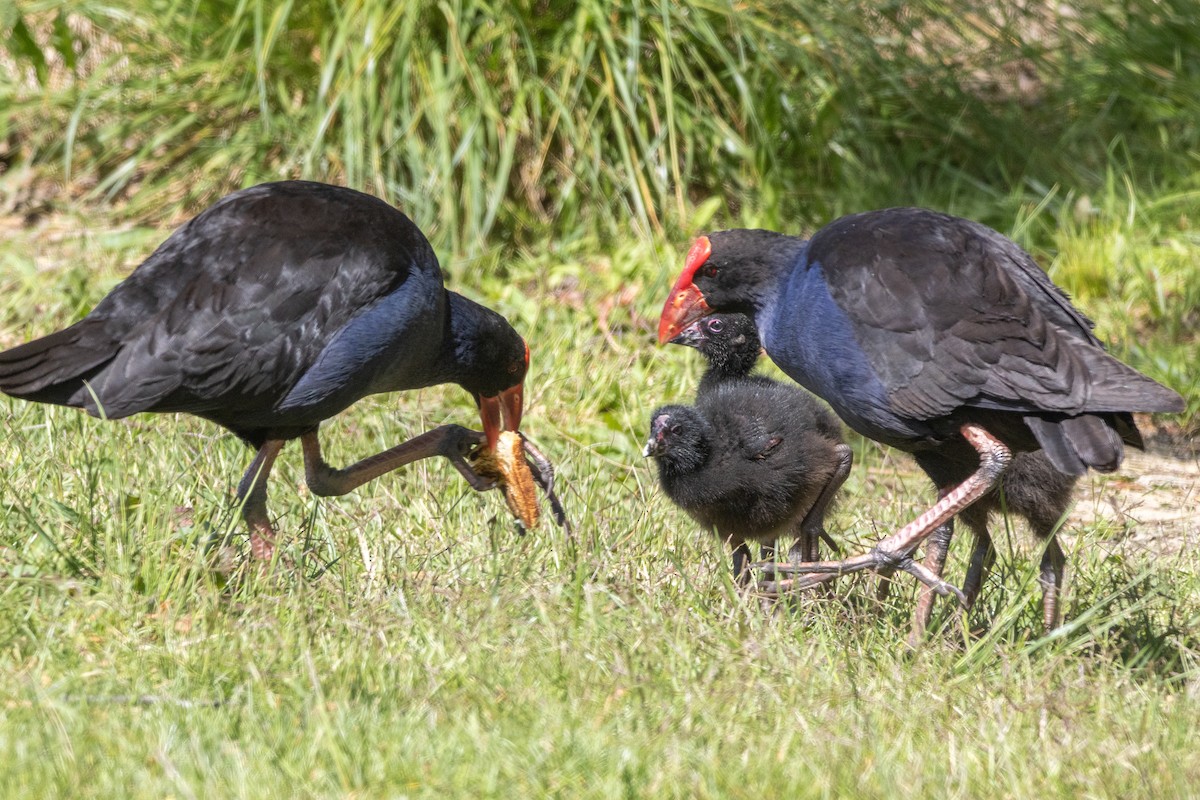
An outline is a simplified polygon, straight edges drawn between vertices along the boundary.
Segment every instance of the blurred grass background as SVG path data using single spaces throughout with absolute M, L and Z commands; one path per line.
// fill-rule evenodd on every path
M 541 246 L 547 237 L 690 229 L 695 206 L 714 199 L 734 218 L 743 210 L 770 222 L 814 222 L 863 206 L 915 202 L 956 207 L 1007 228 L 1020 204 L 1049 200 L 1050 211 L 1104 190 L 1113 171 L 1155 198 L 1196 190 L 1200 37 L 1191 0 L 1053 3 L 832 2 L 429 2 L 269 3 L 250 0 L 42 3 L 9 5 L 1 123 L 10 204 L 26 169 L 60 181 L 72 197 L 124 201 L 124 213 L 158 219 L 166 208 L 193 211 L 233 189 L 266 180 L 307 174 L 391 196 L 458 251 L 508 244 Z
M 677 796 L 1187 796 L 1200 779 L 1193 738 L 1200 711 L 1200 576 L 1193 523 L 1154 530 L 1132 523 L 1144 500 L 1170 489 L 1184 517 L 1197 489 L 1141 484 L 1130 474 L 1089 478 L 1081 494 L 1103 500 L 1098 518 L 1068 523 L 1068 626 L 1053 637 L 1040 636 L 1035 553 L 997 522 L 1003 555 L 965 638 L 943 603 L 929 647 L 904 653 L 912 585 L 878 605 L 865 582 L 845 581 L 837 596 L 767 613 L 731 589 L 721 549 L 667 504 L 638 454 L 651 407 L 692 395 L 699 372 L 694 354 L 653 347 L 653 321 L 693 233 L 744 223 L 803 233 L 842 213 L 897 204 L 922 204 L 983 220 L 1023 243 L 1075 298 L 1116 354 L 1187 396 L 1188 412 L 1152 423 L 1185 449 L 1200 431 L 1200 25 L 1200 4 L 1183 0 L 1040 2 L 379 2 L 19 0 L 0 9 L 0 347 L 78 320 L 181 221 L 232 189 L 300 176 L 363 188 L 401 206 L 432 238 L 452 287 L 502 310 L 534 346 L 526 427 L 556 463 L 579 537 L 570 543 L 549 528 L 517 539 L 496 497 L 471 493 L 444 463 L 423 463 L 338 499 L 316 500 L 303 489 L 299 453 L 286 449 L 272 484 L 271 508 L 296 566 L 268 576 L 213 567 L 222 533 L 242 531 L 229 500 L 249 452 L 200 420 L 145 417 L 105 424 L 73 411 L 0 400 L 0 665 L 0 796 Z M 856 466 L 830 528 L 854 551 L 908 519 L 932 494 L 907 458 L 854 438 Z M 366 400 L 322 428 L 330 460 L 345 464 L 439 423 L 472 419 L 470 399 L 454 387 Z M 949 577 L 961 580 L 963 547 L 956 548 Z

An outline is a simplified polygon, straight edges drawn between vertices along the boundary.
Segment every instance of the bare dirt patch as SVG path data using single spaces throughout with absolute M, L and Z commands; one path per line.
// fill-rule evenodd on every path
M 1089 474 L 1077 487 L 1077 501 L 1065 526 L 1068 535 L 1079 528 L 1102 523 L 1119 525 L 1123 532 L 1112 541 L 1132 551 L 1141 551 L 1154 555 L 1176 555 L 1200 543 L 1200 455 L 1192 454 L 1175 457 L 1152 452 L 1127 451 L 1121 470 L 1111 475 Z

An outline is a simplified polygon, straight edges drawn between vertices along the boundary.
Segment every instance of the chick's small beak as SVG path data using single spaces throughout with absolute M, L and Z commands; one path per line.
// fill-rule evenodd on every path
M 656 425 L 654 425 L 643 449 L 643 457 L 657 457 L 664 453 L 666 448 L 662 430 Z
M 706 339 L 700 322 L 694 322 L 685 328 L 677 335 L 670 339 L 669 343 L 692 347 L 699 347 Z

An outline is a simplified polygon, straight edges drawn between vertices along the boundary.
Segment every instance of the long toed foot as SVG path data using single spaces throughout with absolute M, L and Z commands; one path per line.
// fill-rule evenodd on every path
M 882 541 L 868 553 L 838 561 L 822 561 L 810 563 L 761 563 L 754 567 L 783 573 L 800 574 L 798 578 L 778 581 L 765 589 L 769 592 L 780 593 L 816 586 L 840 576 L 868 569 L 876 570 L 889 569 L 907 571 L 939 595 L 953 595 L 965 603 L 962 592 L 943 580 L 926 567 L 914 561 L 910 555 L 933 531 L 989 491 L 1003 473 L 1011 460 L 1011 453 L 1005 445 L 977 424 L 964 424 L 960 432 L 980 455 L 980 464 L 977 470 L 961 484 L 944 495 L 934 506 L 897 532 Z
M 554 519 L 559 526 L 571 537 L 574 532 L 573 527 L 565 515 L 565 511 L 554 490 L 555 476 L 553 465 L 542 452 L 524 433 L 520 433 L 527 461 L 531 469 L 535 482 L 539 485 L 549 501 Z
M 317 431 L 313 430 L 300 436 L 305 464 L 306 483 L 316 496 L 341 496 L 376 478 L 415 461 L 437 456 L 446 457 L 476 491 L 487 491 L 496 487 L 495 481 L 480 475 L 472 468 L 468 458 L 475 450 L 486 443 L 486 435 L 457 425 L 444 425 L 345 468 L 335 468 L 324 460 Z M 244 517 L 251 531 L 250 550 L 255 559 L 270 560 L 274 553 L 276 536 L 267 512 L 267 477 L 285 441 L 269 440 L 262 446 L 239 484 L 238 495 Z M 535 479 L 547 494 L 559 524 L 571 531 L 560 502 L 554 492 L 554 475 L 552 466 L 539 449 L 523 440 Z
M 796 563 L 756 563 L 752 567 L 764 570 L 777 570 L 782 573 L 801 573 L 801 577 L 764 583 L 761 590 L 768 596 L 777 597 L 792 592 L 823 585 L 841 576 L 865 570 L 880 570 L 903 571 L 912 575 L 940 596 L 953 596 L 964 604 L 966 598 L 958 588 L 945 581 L 907 554 L 901 554 L 878 546 L 865 554 L 837 561 L 825 561 Z
M 413 438 L 395 447 L 342 469 L 331 467 L 322 457 L 319 440 L 315 431 L 301 437 L 306 469 L 306 481 L 312 491 L 319 496 L 341 496 L 375 478 L 415 461 L 437 456 L 446 457 L 476 491 L 487 491 L 497 487 L 495 481 L 476 472 L 470 460 L 478 449 L 486 444 L 486 435 L 457 425 L 444 425 Z M 554 488 L 555 474 L 551 463 L 537 446 L 520 432 L 524 453 L 535 482 L 539 485 L 549 501 L 556 523 L 570 534 L 574 532 Z
M 456 425 L 447 425 L 436 429 L 377 455 L 363 460 L 345 469 L 334 469 L 323 460 L 316 430 L 301 436 L 305 460 L 307 482 L 311 490 L 319 496 L 342 495 L 379 476 L 411 462 L 434 456 L 443 456 L 449 459 L 475 489 L 484 491 L 495 487 L 493 482 L 476 474 L 466 460 L 467 453 L 485 441 L 484 435 Z M 270 473 L 285 440 L 268 440 L 261 446 L 238 486 L 237 497 L 250 532 L 250 549 L 253 559 L 269 562 L 275 554 L 276 535 L 267 510 L 267 484 Z

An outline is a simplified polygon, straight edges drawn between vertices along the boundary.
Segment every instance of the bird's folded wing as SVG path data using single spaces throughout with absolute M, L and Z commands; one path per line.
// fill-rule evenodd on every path
M 812 240 L 811 258 L 819 260 L 834 299 L 847 316 L 871 366 L 886 387 L 893 410 L 904 417 L 926 419 L 944 415 L 963 405 L 1004 410 L 1074 413 L 1134 409 L 1130 402 L 1151 406 L 1171 403 L 1172 393 L 1107 355 L 1092 336 L 1088 320 L 1073 310 L 1049 279 L 1032 274 L 1037 265 L 1014 243 L 975 223 L 938 215 L 934 227 L 884 220 L 870 233 L 871 253 L 853 252 L 847 248 L 823 247 L 819 237 Z

